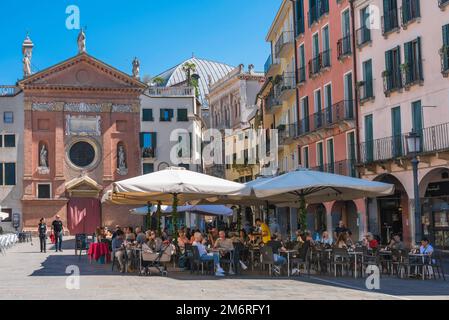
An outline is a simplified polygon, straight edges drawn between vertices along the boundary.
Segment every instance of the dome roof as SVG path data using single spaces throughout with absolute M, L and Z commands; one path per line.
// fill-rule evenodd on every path
M 168 87 L 177 85 L 186 81 L 186 75 L 182 69 L 183 66 L 186 62 L 195 64 L 196 68 L 196 72 L 195 73 L 199 75 L 199 99 L 203 106 L 207 108 L 208 106 L 208 102 L 206 96 L 209 92 L 208 84 L 210 78 L 212 83 L 214 83 L 226 75 L 235 68 L 231 66 L 223 63 L 193 57 L 164 72 L 157 76 L 165 80 L 164 85 Z

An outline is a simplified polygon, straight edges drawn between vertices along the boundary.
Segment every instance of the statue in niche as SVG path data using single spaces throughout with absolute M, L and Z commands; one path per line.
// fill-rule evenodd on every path
M 126 163 L 126 154 L 125 149 L 123 145 L 119 145 L 118 150 L 118 165 L 117 172 L 121 175 L 125 175 L 129 172 L 128 171 Z
M 39 166 L 43 168 L 48 168 L 48 150 L 46 148 L 45 144 L 43 144 L 40 151 L 40 157 Z

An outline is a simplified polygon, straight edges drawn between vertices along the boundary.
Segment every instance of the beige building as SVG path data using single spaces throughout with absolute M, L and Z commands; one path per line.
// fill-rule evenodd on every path
M 449 111 L 448 107 L 449 89 L 449 26 L 448 1 L 408 0 L 359 0 L 354 3 L 355 9 L 357 72 L 360 102 L 360 170 L 363 178 L 392 183 L 396 186 L 396 193 L 388 198 L 378 199 L 368 199 L 368 224 L 371 232 L 382 235 L 382 241 L 386 242 L 390 232 L 401 233 L 406 243 L 413 243 L 426 235 L 437 248 L 449 249 Z M 407 137 L 412 130 L 418 134 L 421 142 L 418 177 L 421 215 L 416 215 L 411 156 L 407 147 Z
M 207 169 L 211 174 L 225 178 L 233 181 L 246 182 L 254 179 L 259 173 L 259 166 L 255 163 L 248 162 L 248 152 L 252 152 L 255 159 L 255 149 L 248 146 L 248 138 L 249 130 L 254 129 L 254 120 L 258 111 L 256 103 L 256 98 L 263 84 L 265 78 L 263 73 L 255 72 L 251 64 L 246 72 L 243 65 L 240 65 L 230 72 L 224 77 L 215 83 L 210 84 L 208 97 L 209 109 L 210 127 L 219 130 L 224 138 L 223 160 L 226 161 L 222 164 L 216 164 Z M 238 145 L 243 147 L 239 149 Z
M 21 202 L 22 188 L 23 162 L 23 139 L 24 123 L 23 100 L 23 94 L 19 88 L 15 86 L 0 86 L 0 211 L 8 213 L 9 217 L 2 221 L 0 225 L 4 231 L 13 231 L 13 214 L 20 214 L 20 224 L 22 216 L 22 206 Z

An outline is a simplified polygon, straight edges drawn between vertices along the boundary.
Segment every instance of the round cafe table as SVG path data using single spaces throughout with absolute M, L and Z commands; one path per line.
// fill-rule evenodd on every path
M 91 261 L 94 260 L 98 262 L 105 263 L 109 263 L 111 258 L 111 254 L 107 243 L 91 243 L 89 247 L 88 256 Z

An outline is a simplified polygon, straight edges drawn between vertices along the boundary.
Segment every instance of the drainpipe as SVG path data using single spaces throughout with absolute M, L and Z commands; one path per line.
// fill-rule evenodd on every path
M 356 132 L 356 147 L 357 159 L 360 160 L 361 156 L 360 145 L 359 122 L 359 91 L 356 85 L 358 82 L 357 74 L 358 74 L 357 70 L 356 47 L 356 38 L 355 19 L 355 15 L 354 4 L 353 0 L 349 0 L 350 6 L 352 25 L 352 36 L 351 38 L 353 50 L 353 83 L 355 94 L 355 99 L 354 104 L 355 110 Z
M 299 106 L 300 102 L 300 98 L 298 86 L 299 81 L 298 66 L 299 68 L 298 57 L 298 52 L 296 40 L 297 21 L 296 10 L 296 1 L 298 0 L 290 0 L 292 4 L 293 10 L 292 8 L 293 14 L 293 25 L 294 31 L 293 29 L 294 49 L 295 72 L 296 96 L 296 112 L 297 110 L 296 119 L 296 125 L 299 126 L 299 120 L 300 108 Z

